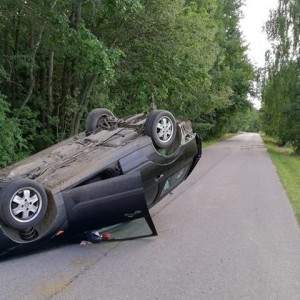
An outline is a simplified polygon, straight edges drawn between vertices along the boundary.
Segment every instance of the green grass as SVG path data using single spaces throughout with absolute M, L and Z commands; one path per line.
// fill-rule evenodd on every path
M 295 154 L 291 148 L 287 147 L 279 147 L 276 140 L 271 138 L 267 136 L 262 136 L 262 137 L 270 155 L 271 155 L 272 160 L 276 167 L 280 178 L 283 184 L 292 205 L 295 211 L 295 214 L 300 225 L 300 156 Z
M 226 134 L 223 136 L 219 138 L 206 141 L 203 141 L 202 144 L 203 147 L 208 147 L 221 141 L 224 140 L 228 139 L 238 134 L 233 134 L 229 133 L 231 134 Z

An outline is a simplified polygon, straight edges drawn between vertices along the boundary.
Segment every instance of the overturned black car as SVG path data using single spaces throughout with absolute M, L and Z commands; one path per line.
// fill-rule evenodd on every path
M 156 110 L 147 115 L 141 114 L 121 119 L 117 118 L 107 109 L 100 108 L 92 111 L 87 117 L 85 132 L 63 141 L 5 169 L 0 170 L 0 255 L 19 249 L 34 248 L 44 242 L 57 236 L 61 233 L 72 235 L 129 221 L 144 218 L 149 226 L 152 236 L 157 234 L 148 210 L 188 177 L 201 157 L 201 140 L 198 134 L 193 132 L 191 122 L 176 120 L 170 112 L 162 110 Z

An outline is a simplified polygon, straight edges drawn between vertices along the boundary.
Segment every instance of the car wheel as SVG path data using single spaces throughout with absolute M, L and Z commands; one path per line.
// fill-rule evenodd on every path
M 3 186 L 0 192 L 0 216 L 2 221 L 7 225 L 13 228 L 22 230 L 30 228 L 39 223 L 43 218 L 46 212 L 48 203 L 47 195 L 42 185 L 32 180 L 26 179 L 20 179 L 11 181 Z
M 176 136 L 176 132 L 177 128 L 175 119 L 172 113 L 168 111 L 162 110 L 157 110 L 150 113 L 147 117 L 145 124 L 145 134 L 150 137 L 151 137 L 153 142 L 156 147 L 162 148 L 166 148 L 170 146 L 173 142 Z
M 91 132 L 92 132 L 98 128 L 102 128 L 106 129 L 109 128 L 109 125 L 107 121 L 107 117 L 111 116 L 115 116 L 114 115 L 110 110 L 103 108 L 98 108 L 93 110 L 89 113 L 89 114 L 87 118 L 86 123 L 85 131 L 88 136 Z

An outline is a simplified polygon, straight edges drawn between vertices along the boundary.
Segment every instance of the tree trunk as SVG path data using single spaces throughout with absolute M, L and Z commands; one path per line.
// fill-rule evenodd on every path
M 65 132 L 66 116 L 67 112 L 66 111 L 66 102 L 69 91 L 70 85 L 70 69 L 69 71 L 70 64 L 70 60 L 67 56 L 64 59 L 63 69 L 61 77 L 61 83 L 60 100 L 57 106 L 56 111 L 56 115 L 59 121 L 57 125 L 56 132 L 57 140 L 60 140 L 62 135 L 63 137 Z
M 9 37 L 8 32 L 6 28 L 4 28 L 3 33 L 3 54 L 4 68 L 7 73 L 7 74 L 11 73 L 11 70 L 8 58 L 9 56 L 8 39 Z M 5 85 L 5 89 L 4 93 L 7 95 L 9 95 L 10 89 L 12 88 L 11 85 L 13 84 L 9 83 Z
M 45 65 L 44 67 L 40 69 L 39 74 L 39 85 L 37 88 L 38 92 L 40 95 L 41 99 L 46 99 L 47 93 L 46 91 L 47 87 L 47 69 Z M 43 124 L 46 124 L 46 116 L 47 112 L 42 108 L 40 117 Z M 42 106 L 43 107 L 43 103 Z
M 21 112 L 24 108 L 27 103 L 30 99 L 32 95 L 35 85 L 35 78 L 34 74 L 35 62 L 36 55 L 39 48 L 44 30 L 44 26 L 43 26 L 40 31 L 38 36 L 37 41 L 32 50 L 32 53 L 30 61 L 30 70 L 29 68 L 30 84 L 29 89 L 27 95 L 21 105 L 18 111 L 17 110 L 17 118 Z
M 9 82 L 7 94 L 9 103 L 14 107 L 18 106 L 17 105 L 16 100 L 16 86 L 18 86 L 18 81 L 17 72 L 15 69 L 15 64 L 16 64 L 15 60 L 13 60 L 8 63 L 8 68 L 5 69 L 10 71 L 9 72 Z M 16 15 L 13 19 L 13 22 L 12 27 L 13 29 L 15 25 L 15 30 L 10 31 L 15 33 L 13 35 L 14 41 L 14 47 L 12 51 L 14 56 L 16 56 L 18 52 L 19 44 L 19 36 L 21 19 L 20 16 L 22 12 L 23 11 L 19 8 Z M 9 52 L 10 51 L 4 50 L 7 54 L 6 58 L 6 62 L 8 62 Z M 9 46 L 9 41 L 7 40 L 4 44 L 5 48 Z M 7 38 L 8 36 L 8 32 L 6 28 L 5 29 L 4 33 L 7 34 Z
M 32 52 L 30 60 L 30 67 L 29 71 L 30 83 L 29 89 L 26 97 L 25 98 L 16 114 L 16 117 L 18 117 L 21 112 L 24 108 L 27 103 L 30 99 L 32 95 L 35 85 L 35 79 L 34 72 L 36 55 L 42 40 L 43 33 L 45 29 L 47 22 L 48 21 L 45 21 L 42 26 L 39 32 L 36 43 L 33 46 Z M 54 1 L 51 6 L 51 10 L 52 9 L 55 7 L 56 3 L 56 1 Z
M 73 3 L 72 14 L 70 18 L 70 27 L 76 30 L 77 32 L 79 23 L 81 20 L 81 0 L 73 0 Z M 71 85 L 71 94 L 74 99 L 76 96 L 80 80 L 78 74 L 75 73 L 75 69 L 76 61 L 74 60 L 72 60 L 71 69 L 72 74 L 73 74 L 72 78 L 73 78 Z
M 53 110 L 54 106 L 53 95 L 53 78 L 54 60 L 54 51 L 50 51 L 49 61 L 48 78 L 48 116 L 51 117 L 52 115 Z
M 95 84 L 98 76 L 100 74 L 96 73 L 95 74 L 88 76 L 87 77 L 85 81 L 86 83 L 84 88 L 81 94 L 80 95 L 79 102 L 79 106 L 77 111 L 74 116 L 72 123 L 72 133 L 70 134 L 74 135 L 78 133 L 80 122 L 83 114 L 89 102 L 89 98 L 91 91 Z

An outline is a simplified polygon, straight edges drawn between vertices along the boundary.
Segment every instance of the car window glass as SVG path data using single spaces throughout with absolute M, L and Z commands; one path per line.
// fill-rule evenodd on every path
M 143 218 L 139 219 L 133 220 L 127 223 L 121 223 L 116 225 L 101 229 L 99 233 L 100 235 L 106 232 L 111 234 L 111 239 L 114 240 L 130 239 L 137 238 L 145 236 L 149 236 L 153 235 L 153 234 L 146 221 L 145 218 Z
M 168 178 L 165 182 L 163 189 L 161 193 L 161 196 L 165 195 L 167 193 L 174 188 L 181 182 L 182 182 L 187 171 L 188 167 L 187 165 L 186 167 L 177 172 Z

